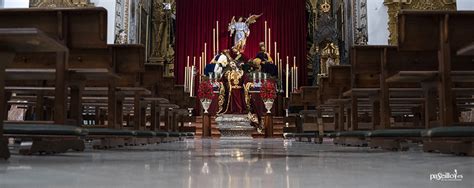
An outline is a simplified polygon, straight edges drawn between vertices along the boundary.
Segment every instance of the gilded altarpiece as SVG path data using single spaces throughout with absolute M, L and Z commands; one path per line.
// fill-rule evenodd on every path
M 29 6 L 32 8 L 41 7 L 46 8 L 50 7 L 48 8 L 73 7 L 92 7 L 95 5 L 89 1 L 91 0 L 30 0 Z
M 390 33 L 388 43 L 392 45 L 396 45 L 398 40 L 397 29 L 398 18 L 397 16 L 400 10 L 409 10 L 407 9 L 416 10 L 456 10 L 456 0 L 384 0 L 384 5 L 388 7 L 388 19 L 389 17 L 388 25 L 388 29 Z
M 150 59 L 150 63 L 154 63 L 164 65 L 165 71 L 164 76 L 169 77 L 174 77 L 174 57 L 175 53 L 174 49 L 175 43 L 175 22 L 176 4 L 174 0 L 155 0 L 152 4 L 151 31 Z

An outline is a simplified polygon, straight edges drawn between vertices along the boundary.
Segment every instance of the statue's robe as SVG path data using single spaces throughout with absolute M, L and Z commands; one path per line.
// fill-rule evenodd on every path
M 224 87 L 221 88 L 221 92 L 219 98 L 219 109 L 218 114 L 247 114 L 249 111 L 250 104 L 249 106 L 245 96 L 245 84 L 248 78 L 242 71 L 236 70 L 231 70 L 226 72 L 222 78 L 222 82 Z
M 237 22 L 229 26 L 231 30 L 235 30 L 234 42 L 233 47 L 239 50 L 240 51 L 245 49 L 246 39 L 250 32 L 250 31 L 247 24 L 244 22 Z
M 271 77 L 272 76 L 276 77 L 278 74 L 278 70 L 271 57 L 267 52 L 261 51 L 257 53 L 256 58 L 257 59 L 259 59 L 261 63 L 260 64 L 260 71 L 264 73 L 268 73 Z

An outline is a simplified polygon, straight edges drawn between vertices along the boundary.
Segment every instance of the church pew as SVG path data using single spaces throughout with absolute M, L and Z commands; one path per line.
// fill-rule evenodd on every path
M 391 128 L 390 118 L 392 114 L 401 113 L 406 113 L 406 108 L 420 107 L 420 100 L 413 101 L 412 99 L 420 97 L 421 93 L 417 91 L 419 86 L 412 84 L 387 84 L 384 79 L 388 73 L 387 62 L 391 60 L 387 52 L 397 51 L 396 47 L 392 46 L 354 46 L 351 50 L 352 77 L 353 81 L 350 90 L 344 93 L 344 96 L 351 98 L 351 123 L 350 130 L 359 130 L 360 119 L 358 114 L 365 109 L 369 107 L 372 114 L 372 125 L 370 129 L 386 129 Z M 355 136 L 354 139 L 363 141 L 365 142 L 357 145 L 366 145 L 365 136 L 360 134 L 344 134 L 339 137 Z M 364 132 L 369 136 L 371 132 Z M 397 130 L 385 130 L 389 132 Z M 400 56 L 404 54 L 396 54 Z M 397 101 L 395 105 L 393 101 Z
M 346 108 L 347 103 L 347 99 L 344 99 L 343 93 L 350 89 L 351 81 L 351 65 L 336 65 L 334 66 L 330 66 L 328 70 L 328 77 L 319 77 L 319 87 L 318 91 L 319 103 L 318 109 L 322 111 L 330 109 L 332 110 L 330 114 L 333 118 L 334 131 L 343 131 L 346 127 L 346 122 L 348 125 L 351 121 L 346 120 L 346 114 L 350 114 L 349 108 Z M 323 124 L 321 135 L 324 135 L 324 130 L 328 130 L 328 128 L 324 126 L 323 120 L 320 120 L 321 124 Z
M 319 99 L 319 108 L 324 108 L 329 107 L 338 110 L 334 110 L 335 118 L 334 120 L 335 124 L 335 130 L 343 130 L 345 122 L 344 119 L 344 112 L 345 106 L 341 103 L 335 104 L 337 105 L 332 104 L 329 106 L 327 105 L 329 100 L 334 99 L 342 99 L 343 95 L 342 94 L 350 88 L 351 79 L 350 75 L 351 71 L 351 65 L 336 65 L 334 66 L 329 66 L 328 77 L 321 77 L 319 83 L 318 95 Z
M 63 153 L 69 150 L 78 151 L 84 151 L 85 145 L 82 138 L 88 134 L 88 130 L 73 126 L 52 124 L 40 124 L 42 122 L 34 123 L 10 122 L 5 124 L 4 131 L 5 136 L 11 138 L 15 138 L 15 143 L 12 147 L 18 148 L 18 152 L 25 155 L 38 154 L 46 154 Z M 31 145 L 27 143 L 31 141 Z
M 451 126 L 447 127 L 439 127 L 430 129 L 422 132 L 423 140 L 423 150 L 426 152 L 437 152 L 450 154 L 463 155 L 474 156 L 474 147 L 473 143 L 474 139 L 474 127 L 470 126 Z
M 474 32 L 474 27 L 472 26 L 474 15 L 474 11 L 401 11 L 398 16 L 400 21 L 398 22 L 399 32 L 399 50 L 412 52 L 429 51 L 434 51 L 436 69 L 432 70 L 437 72 L 434 77 L 440 80 L 434 88 L 439 93 L 438 100 L 440 109 L 445 109 L 439 112 L 440 126 L 450 126 L 457 121 L 455 103 L 456 93 L 453 93 L 453 88 L 460 87 L 472 86 L 472 79 L 466 79 L 468 83 L 455 83 L 463 80 L 463 76 L 471 77 L 474 68 L 470 56 L 457 56 L 457 52 L 474 41 L 474 37 L 470 35 L 465 35 L 465 33 L 470 33 Z M 409 76 L 413 78 L 412 81 L 426 79 L 427 72 L 419 72 L 419 75 L 413 76 L 415 72 L 411 72 Z M 462 79 L 454 79 L 453 74 L 457 71 L 467 72 L 471 74 L 462 76 L 458 74 L 457 77 Z M 407 75 L 397 75 L 401 78 L 407 77 Z M 429 34 L 425 33 L 430 30 Z
M 111 45 L 107 46 L 105 42 L 106 32 L 103 28 L 106 22 L 104 9 L 98 8 L 84 9 L 37 9 L 31 12 L 27 10 L 13 10 L 4 12 L 2 15 L 9 16 L 21 14 L 23 18 L 28 17 L 33 19 L 25 19 L 18 23 L 4 23 L 5 25 L 14 24 L 22 27 L 35 24 L 47 30 L 50 35 L 56 36 L 70 48 L 70 77 L 77 80 L 84 79 L 90 80 L 82 87 L 96 88 L 95 87 L 104 87 L 115 88 L 106 90 L 106 96 L 116 99 L 115 92 L 108 92 L 108 90 L 115 91 L 116 83 L 120 89 L 124 88 L 132 90 L 136 89 L 135 95 L 140 94 L 146 95 L 150 92 L 140 86 L 143 79 L 140 74 L 144 71 L 144 47 L 140 45 Z M 27 74 L 31 75 L 31 68 L 39 68 L 25 64 L 18 64 L 17 69 L 10 69 L 13 80 L 22 75 L 22 71 Z M 68 28 L 77 28 L 77 26 L 84 26 L 77 17 L 88 18 L 85 24 L 89 24 L 91 31 L 81 31 L 81 36 L 73 31 L 68 30 Z M 109 116 L 110 125 L 117 126 L 113 118 L 119 114 L 121 110 L 117 110 Z M 51 75 L 55 71 L 51 69 L 43 72 L 36 70 L 35 74 L 42 76 Z M 38 63 L 43 66 L 47 65 L 49 53 L 39 58 L 47 63 Z M 84 39 L 84 34 L 93 35 L 88 37 L 83 43 L 75 41 L 80 38 Z M 66 29 L 57 31 L 51 29 L 63 25 L 68 27 Z M 26 54 L 20 59 L 27 63 L 31 58 Z M 74 107 L 79 107 L 82 105 L 71 100 Z M 57 22 L 50 22 L 54 17 L 59 18 Z M 109 106 L 116 107 L 113 103 L 109 102 Z M 68 20 L 76 20 L 75 23 L 68 22 Z M 107 81 L 113 80 L 117 82 L 111 83 Z M 55 79 L 53 74 L 49 79 Z M 105 79 L 103 75 L 108 75 Z M 80 110 L 76 110 L 78 115 Z M 119 102 L 115 100 L 108 100 L 111 101 Z M 64 37 L 63 34 L 69 34 Z M 45 75 L 44 73 L 50 73 Z
M 65 9 L 47 9 L 40 8 L 36 9 L 4 9 L 0 10 L 0 28 L 37 28 L 43 31 L 47 36 L 51 37 L 67 47 L 71 53 L 81 49 L 102 48 L 107 48 L 106 39 L 107 35 L 106 26 L 106 10 L 103 8 Z M 55 75 L 56 92 L 55 111 L 55 123 L 62 124 L 66 122 L 66 118 L 65 111 L 66 107 L 64 101 L 66 97 L 65 93 L 66 83 L 66 69 L 69 65 L 67 52 L 64 54 L 44 53 L 35 57 L 29 61 L 45 60 L 49 59 L 48 63 L 55 62 L 56 59 L 65 61 L 64 66 L 59 64 L 51 66 L 56 70 Z M 26 55 L 16 56 L 24 61 L 30 60 L 21 56 Z M 42 62 L 35 65 L 42 66 Z
M 2 59 L 0 70 L 0 100 L 2 104 L 0 110 L 0 157 L 6 159 L 10 156 L 6 140 L 3 136 L 3 120 L 5 119 L 6 109 L 5 101 L 7 101 L 7 97 L 5 94 L 5 81 L 6 75 L 5 70 L 8 65 L 12 63 L 17 53 L 42 53 L 55 52 L 59 54 L 56 62 L 57 68 L 64 67 L 66 63 L 62 57 L 67 50 L 64 46 L 48 36 L 41 31 L 35 28 L 0 28 L 0 59 Z M 27 41 L 37 41 L 33 43 Z

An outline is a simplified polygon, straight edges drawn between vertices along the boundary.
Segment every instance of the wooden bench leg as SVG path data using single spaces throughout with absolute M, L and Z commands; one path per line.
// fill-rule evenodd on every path
M 6 138 L 1 137 L 0 140 L 0 157 L 1 159 L 5 159 L 5 160 L 9 159 L 10 156 L 10 152 L 8 146 L 8 139 Z

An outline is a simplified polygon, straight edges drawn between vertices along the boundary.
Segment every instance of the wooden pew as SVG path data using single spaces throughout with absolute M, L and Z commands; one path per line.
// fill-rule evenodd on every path
M 462 79 L 465 78 L 471 78 L 474 67 L 472 63 L 472 59 L 467 56 L 457 56 L 457 52 L 474 41 L 474 36 L 464 34 L 474 32 L 473 20 L 474 16 L 474 12 L 470 11 L 402 11 L 399 15 L 399 51 L 413 51 L 417 52 L 424 51 L 434 51 L 437 58 L 435 62 L 437 67 L 431 75 L 426 72 L 411 72 L 409 75 L 399 74 L 400 79 L 411 77 L 413 81 L 429 78 L 435 78 L 440 80 L 435 88 L 439 94 L 438 98 L 439 112 L 440 126 L 450 126 L 457 121 L 455 109 L 455 98 L 456 93 L 453 92 L 453 88 L 472 87 L 472 82 L 469 83 L 470 79 Z
M 106 10 L 103 8 L 85 8 L 83 9 L 4 9 L 0 10 L 0 28 L 37 28 L 42 31 L 47 35 L 58 41 L 69 48 L 69 52 L 73 52 L 77 49 L 107 48 L 106 39 L 107 34 L 106 27 Z M 46 58 L 41 55 L 29 60 L 35 61 L 39 59 L 48 58 L 56 59 L 65 61 L 65 64 L 58 64 L 52 67 L 56 69 L 55 78 L 55 84 L 56 88 L 55 99 L 55 112 L 54 116 L 56 124 L 62 124 L 66 123 L 66 102 L 65 104 L 66 96 L 65 92 L 66 88 L 66 71 L 69 65 L 67 53 L 59 53 L 52 56 L 45 52 Z M 25 54 L 16 56 L 25 62 L 29 59 L 24 57 L 29 54 Z M 25 67 L 29 69 L 34 67 Z M 55 62 L 50 60 L 47 62 Z M 40 66 L 43 64 L 36 64 Z
M 82 8 L 80 9 L 13 9 L 2 11 L 0 13 L 5 20 L 0 27 L 11 25 L 19 27 L 27 27 L 33 25 L 46 30 L 48 35 L 52 36 L 68 46 L 70 50 L 69 63 L 68 68 L 70 68 L 67 77 L 71 78 L 68 82 L 76 82 L 83 79 L 88 80 L 71 86 L 71 103 L 70 118 L 76 119 L 76 124 L 81 122 L 81 97 L 86 87 L 91 88 L 109 88 L 105 96 L 110 98 L 108 107 L 109 113 L 109 125 L 114 128 L 119 128 L 121 123 L 115 117 L 121 116 L 121 110 L 118 110 L 121 103 L 120 99 L 125 96 L 117 96 L 117 93 L 124 93 L 123 90 L 130 91 L 135 91 L 133 95 L 137 96 L 149 94 L 149 91 L 141 86 L 143 82 L 142 74 L 144 71 L 144 57 L 145 59 L 144 47 L 140 45 L 106 45 L 106 11 L 102 8 Z M 48 63 L 51 58 L 50 54 L 45 54 L 39 58 L 36 56 L 31 57 L 28 53 L 23 55 L 11 70 L 12 79 L 18 78 L 18 75 L 27 74 L 31 73 L 31 68 L 35 68 L 36 74 L 41 78 L 46 80 L 56 78 L 53 76 L 47 76 L 55 73 Z M 38 59 L 45 63 L 39 63 L 40 66 L 31 66 L 28 62 Z M 7 21 L 9 18 L 20 21 L 16 22 Z M 56 89 L 59 85 L 57 83 L 51 86 Z M 55 110 L 55 112 L 60 112 L 64 113 L 66 110 Z M 90 96 L 96 96 L 92 91 Z M 39 89 L 38 92 L 43 93 L 43 90 Z M 63 105 L 67 104 L 62 102 Z
M 3 136 L 3 121 L 5 118 L 6 111 L 5 103 L 6 99 L 5 92 L 5 80 L 6 76 L 5 71 L 6 67 L 13 62 L 18 53 L 38 53 L 51 52 L 61 54 L 57 57 L 62 57 L 68 51 L 66 47 L 37 29 L 33 28 L 0 28 L 0 59 L 2 59 L 0 70 L 0 101 L 2 104 L 0 110 L 0 157 L 6 159 L 10 156 L 7 144 L 8 144 L 7 140 Z M 63 58 L 58 58 L 56 62 L 57 67 L 63 67 L 66 63 Z
M 466 91 L 471 90 L 472 84 L 472 76 L 474 68 L 470 59 L 465 57 L 456 56 L 456 52 L 473 41 L 473 36 L 465 37 L 460 33 L 469 33 L 474 31 L 474 27 L 471 27 L 474 16 L 472 12 L 415 11 L 402 11 L 399 16 L 399 45 L 397 50 L 387 48 L 383 50 L 381 69 L 382 79 L 386 82 L 380 85 L 380 91 L 381 95 L 388 94 L 390 89 L 382 87 L 385 86 L 397 85 L 408 83 L 417 87 L 422 88 L 425 100 L 423 106 L 424 110 L 425 128 L 429 128 L 435 126 L 448 126 L 457 121 L 457 116 L 456 97 L 464 97 L 470 95 L 465 92 L 455 92 L 458 90 Z M 390 98 L 384 97 L 381 103 L 384 107 L 381 112 L 387 114 L 380 117 L 388 118 L 389 112 L 383 109 L 388 109 Z M 372 140 L 385 147 L 400 148 L 400 145 L 387 144 L 378 139 L 380 137 L 372 135 L 377 140 Z M 437 99 L 439 107 L 439 123 L 436 117 L 437 110 L 434 105 Z M 407 130 L 413 132 L 404 134 L 420 137 L 419 131 Z M 372 132 L 376 135 L 387 135 L 388 131 L 382 130 L 378 132 Z M 381 122 L 387 126 L 387 118 Z

